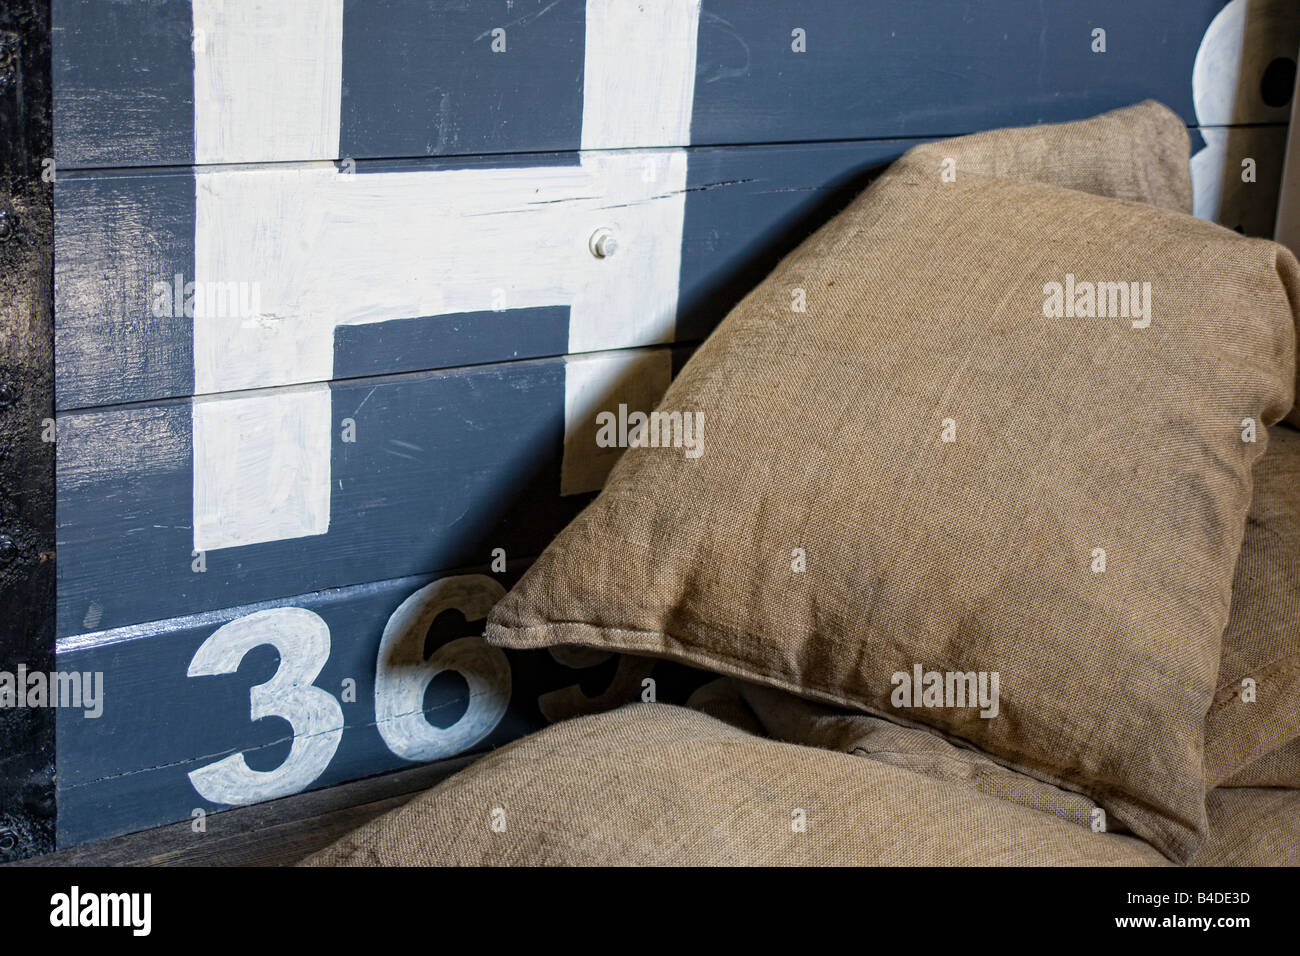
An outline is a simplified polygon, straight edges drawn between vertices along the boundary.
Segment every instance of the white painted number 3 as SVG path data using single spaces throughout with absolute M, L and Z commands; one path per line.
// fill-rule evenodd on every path
M 234 754 L 188 774 L 199 795 L 215 804 L 245 804 L 288 795 L 304 789 L 323 772 L 340 744 L 344 723 L 341 705 L 330 693 L 312 685 L 328 659 L 331 644 L 328 626 L 317 614 L 302 608 L 286 607 L 260 611 L 223 625 L 209 637 L 197 651 L 187 671 L 190 677 L 236 673 L 242 658 L 255 647 L 270 644 L 280 653 L 280 664 L 270 680 L 250 689 L 250 718 L 253 722 L 268 716 L 281 717 L 290 723 L 294 734 L 288 758 L 272 772 L 250 769 L 242 754 Z
M 504 653 L 485 644 L 480 637 L 464 637 L 446 643 L 426 660 L 423 647 L 430 626 L 443 611 L 459 610 L 467 620 L 483 619 L 505 590 L 497 581 L 483 574 L 443 578 L 413 592 L 390 616 L 380 641 L 375 678 L 375 712 L 377 729 L 393 754 L 412 761 L 432 761 L 467 750 L 493 731 L 507 710 L 511 687 L 510 666 Z M 304 608 L 284 607 L 256 612 L 221 626 L 199 647 L 187 671 L 190 677 L 235 674 L 244 656 L 256 646 L 271 645 L 280 653 L 280 664 L 271 679 L 250 689 L 250 720 L 273 716 L 289 721 L 294 735 L 288 758 L 273 771 L 258 771 L 249 767 L 242 753 L 233 754 L 188 774 L 198 794 L 214 804 L 239 805 L 290 795 L 307 788 L 325 771 L 341 742 L 344 725 L 343 711 L 336 697 L 313 684 L 328 660 L 331 644 L 329 628 L 320 616 Z M 464 715 L 445 729 L 429 722 L 424 711 L 424 696 L 433 677 L 446 670 L 460 673 L 468 685 L 469 703 Z

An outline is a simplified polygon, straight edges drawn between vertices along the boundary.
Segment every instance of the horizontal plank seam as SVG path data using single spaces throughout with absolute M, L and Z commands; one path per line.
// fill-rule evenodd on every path
M 107 782 L 131 777 L 141 774 L 187 766 L 240 753 L 256 753 L 282 744 L 337 732 L 339 727 L 312 733 L 292 734 L 259 745 L 230 748 L 142 768 L 137 768 L 76 783 L 66 783 L 61 776 L 57 786 L 59 793 L 68 793 Z M 414 710 L 393 715 L 387 722 L 421 714 L 432 714 L 462 701 L 448 701 L 431 708 Z M 372 728 L 379 726 L 379 721 L 374 720 L 361 723 L 344 723 L 343 729 Z M 495 691 L 484 691 L 479 693 L 470 692 L 467 699 L 471 702 L 478 698 L 495 696 Z M 452 758 L 475 751 L 471 749 L 448 756 Z M 419 761 L 407 761 L 413 766 L 421 765 Z
M 227 396 L 254 397 L 260 394 L 282 393 L 307 387 L 345 382 L 363 387 L 367 383 L 381 385 L 410 376 L 452 374 L 501 367 L 546 363 L 569 357 L 595 356 L 612 353 L 661 349 L 682 349 L 698 346 L 704 339 L 694 338 L 688 340 L 605 349 L 574 353 L 560 353 L 522 358 L 445 367 L 436 367 L 364 376 L 354 376 L 289 383 L 280 385 L 144 399 L 101 405 L 85 405 L 55 409 L 56 418 L 97 413 L 105 411 L 156 407 L 169 404 L 189 402 L 192 398 L 219 398 Z
M 481 757 L 486 751 L 470 751 L 415 767 L 381 771 L 343 782 L 253 804 L 226 807 L 213 812 L 220 818 L 231 817 L 239 828 L 224 832 L 220 830 L 206 834 L 202 849 L 225 844 L 237 845 L 257 835 L 300 826 L 308 821 L 321 821 L 393 802 L 405 802 Z M 164 837 L 184 833 L 188 841 L 192 839 L 191 820 L 180 820 L 65 847 L 56 853 L 0 866 L 95 865 L 122 863 L 151 865 L 155 859 L 206 855 L 191 845 L 181 849 L 171 848 L 130 858 L 130 847 L 151 835 Z M 259 822 L 249 829 L 240 825 L 253 814 Z M 441 776 L 432 782 L 427 779 L 431 770 Z
M 59 638 L 56 642 L 56 655 L 77 653 L 98 648 L 153 638 L 188 627 L 201 627 L 218 624 L 264 610 L 300 605 L 311 599 L 320 600 L 337 597 L 346 600 L 346 592 L 364 589 L 375 591 L 390 587 L 418 587 L 431 578 L 436 579 L 455 575 L 487 573 L 484 564 L 432 570 L 413 575 L 355 583 L 284 596 L 244 605 L 237 605 L 175 617 L 135 623 L 101 631 L 83 633 Z M 539 551 L 508 560 L 509 567 L 528 566 L 543 552 Z
M 236 163 L 186 164 L 153 164 L 101 166 L 76 165 L 58 167 L 59 177 L 90 179 L 101 178 L 117 173 L 127 177 L 143 173 L 180 174 L 200 169 L 241 171 L 252 168 L 334 164 L 349 158 L 359 165 L 398 162 L 455 162 L 466 160 L 523 156 L 612 153 L 633 151 L 712 150 L 889 142 L 930 141 L 985 132 L 992 127 L 961 132 L 917 133 L 899 135 L 791 140 L 762 140 L 739 142 L 713 142 L 647 147 L 643 146 L 577 150 L 540 149 L 482 153 L 318 158 L 291 160 L 272 160 Z M 1264 122 L 1235 124 L 1187 124 L 1188 131 L 1203 129 L 1230 129 L 1287 128 L 1287 123 Z M 1054 124 L 1015 124 L 1020 125 L 1060 125 Z

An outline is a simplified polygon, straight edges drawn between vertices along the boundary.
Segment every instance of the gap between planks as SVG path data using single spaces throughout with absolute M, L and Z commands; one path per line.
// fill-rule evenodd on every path
M 5 865 L 9 866 L 74 867 L 100 866 L 291 866 L 387 811 L 394 810 L 484 755 L 478 753 L 266 802 L 207 814 L 205 833 L 193 833 L 190 820 L 102 840 Z

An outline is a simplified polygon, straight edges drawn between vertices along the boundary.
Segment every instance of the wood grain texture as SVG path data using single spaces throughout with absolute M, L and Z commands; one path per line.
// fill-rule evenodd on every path
M 690 70 L 693 83 L 689 136 L 649 141 L 632 125 L 599 138 L 600 146 L 679 146 L 952 135 L 999 126 L 1075 119 L 1151 97 L 1164 101 L 1195 126 L 1191 81 L 1197 50 L 1223 0 L 1160 0 L 1138 5 L 1117 0 L 1047 6 L 1034 0 L 1004 0 L 994 8 L 924 0 L 904 4 L 883 0 L 846 4 L 831 0 L 703 0 L 691 58 L 672 67 Z M 272 136 L 196 156 L 199 162 L 392 157 L 579 149 L 584 91 L 593 88 L 589 49 L 600 40 L 606 0 L 501 0 L 470 4 L 433 0 L 349 0 L 343 3 L 338 142 L 327 148 L 308 136 L 294 157 Z M 193 164 L 195 43 L 215 43 L 215 36 L 194 35 L 190 3 L 179 0 L 138 0 L 109 4 L 81 0 L 55 0 L 57 150 L 60 167 Z M 653 25 L 631 22 L 619 38 L 628 75 L 648 89 L 657 75 L 656 58 L 675 57 L 681 44 L 658 42 Z M 1092 29 L 1106 29 L 1107 52 L 1093 53 Z M 803 30 L 805 52 L 795 52 L 792 32 Z M 504 30 L 504 50 L 493 52 L 494 30 Z M 692 14 L 691 0 L 674 0 L 668 5 Z
M 292 651 L 267 644 L 249 650 L 234 673 L 211 676 L 186 676 L 198 649 L 222 626 L 281 606 L 317 616 L 327 630 L 328 645 L 323 668 L 308 683 L 338 701 L 344 721 L 325 770 L 297 780 L 292 788 L 321 787 L 411 765 L 386 747 L 376 721 L 376 662 L 384 625 L 402 602 L 432 579 L 417 577 L 313 594 L 66 642 L 59 649 L 60 670 L 102 673 L 106 676 L 103 715 L 95 719 L 69 709 L 59 721 L 59 841 L 61 846 L 190 817 L 196 808 L 212 813 L 230 805 L 203 798 L 189 775 L 240 753 L 252 771 L 268 774 L 285 764 L 301 731 L 281 716 L 250 720 L 250 690 L 271 680 L 281 666 L 291 664 Z M 446 670 L 430 684 L 421 709 L 427 719 L 445 728 L 465 718 L 471 703 L 464 677 Z M 532 655 L 513 686 L 517 707 L 472 745 L 481 749 L 512 738 L 540 724 L 527 707 L 529 682 L 545 663 L 543 655 Z M 482 630 L 482 625 L 452 611 L 433 624 L 426 642 L 428 651 Z M 355 702 L 342 702 L 344 680 L 355 680 Z M 281 699 L 275 709 L 291 715 L 290 702 Z M 515 574 L 501 576 L 508 586 Z
M 290 217 L 280 204 L 269 205 L 297 248 L 335 251 L 305 273 L 333 277 L 303 290 L 303 269 L 280 256 L 257 256 L 238 267 L 222 267 L 216 281 L 259 282 L 261 307 L 324 355 L 309 367 L 280 365 L 253 379 L 257 364 L 234 363 L 244 377 L 221 385 L 215 369 L 202 389 L 195 386 L 195 318 L 182 310 L 156 317 L 158 283 L 172 287 L 195 281 L 195 177 L 188 170 L 63 176 L 56 185 L 56 212 L 60 254 L 56 266 L 57 399 L 60 410 L 150 400 L 235 388 L 330 380 L 351 362 L 377 374 L 639 344 L 645 320 L 634 320 L 651 295 L 674 295 L 676 340 L 695 341 L 710 331 L 743 289 L 772 267 L 778 254 L 792 247 L 913 141 L 687 150 L 685 179 L 673 189 L 683 205 L 672 269 L 656 286 L 631 281 L 655 246 L 650 234 L 638 242 L 634 221 L 618 232 L 623 248 L 609 263 L 614 270 L 606 279 L 585 247 L 593 223 L 616 219 L 617 213 L 585 211 L 592 203 L 577 194 L 534 209 L 535 225 L 513 215 L 511 195 L 488 191 L 479 206 L 445 206 L 431 223 L 463 251 L 437 253 L 446 243 L 406 242 L 407 254 L 359 255 L 380 240 L 386 250 L 405 235 L 377 203 L 367 218 Z M 404 170 L 413 190 L 436 194 L 445 175 L 449 200 L 464 195 L 466 171 L 484 170 L 488 187 L 508 181 L 498 172 L 515 170 L 524 184 L 549 170 L 576 170 L 577 154 L 356 164 L 356 195 L 369 197 L 368 174 Z M 363 322 L 404 322 L 427 340 L 419 351 L 371 351 Z M 485 232 L 481 246 L 460 244 L 475 222 L 517 219 L 531 245 Z M 313 302 L 346 318 L 309 336 L 305 317 Z M 633 161 L 633 172 L 667 163 L 669 151 L 649 151 Z M 204 366 L 229 359 L 228 350 L 213 345 Z M 256 341 L 274 353 L 276 329 L 267 329 Z M 640 292 L 642 298 L 625 302 L 612 295 L 620 288 Z M 547 312 L 540 330 L 528 310 L 560 310 Z M 574 323 L 610 329 L 592 336 Z M 574 302 L 590 317 L 574 319 Z M 428 272 L 418 285 L 409 276 Z
M 565 451 L 565 361 L 562 357 L 338 382 L 330 384 L 330 524 L 326 534 L 206 552 L 202 571 L 195 571 L 191 401 L 175 400 L 69 413 L 60 418 L 58 452 L 59 635 L 65 636 L 265 600 L 272 597 L 475 564 L 499 546 L 511 555 L 537 552 L 576 512 L 587 498 L 560 496 L 561 465 Z M 616 407 L 621 388 L 636 391 L 636 382 L 613 382 L 600 407 Z M 355 442 L 344 441 L 347 418 L 355 423 Z M 236 394 L 218 401 L 243 402 L 246 397 Z M 594 450 L 594 425 L 587 439 Z
M 158 0 L 154 2 L 103 3 L 98 0 L 51 0 L 54 61 L 54 156 L 61 168 L 122 165 L 124 156 L 141 156 L 141 164 L 191 163 L 194 157 L 194 131 L 192 25 L 190 0 Z
M 57 407 L 67 409 L 194 395 L 194 319 L 181 313 L 159 319 L 153 315 L 156 283 L 183 284 L 194 279 L 194 176 L 186 170 L 131 175 L 64 175 L 56 187 L 56 224 L 59 246 L 55 280 Z M 872 174 L 918 141 L 886 140 L 870 142 L 688 150 L 675 328 L 677 341 L 697 341 L 789 250 L 867 183 Z M 563 354 L 569 349 L 569 306 L 556 304 L 522 309 L 459 311 L 436 315 L 391 315 L 377 326 L 339 325 L 334 328 L 333 379 Z M 1284 126 L 1235 129 L 1218 150 L 1222 155 L 1214 175 L 1227 182 L 1221 221 L 1254 235 L 1270 232 L 1285 146 Z M 309 241 L 346 246 L 358 239 L 346 230 L 316 225 Z M 1240 183 L 1240 162 L 1247 155 L 1258 160 L 1258 181 Z M 375 163 L 376 168 L 442 169 L 437 160 L 412 163 Z M 492 287 L 480 287 L 484 306 L 491 305 Z M 480 167 L 505 161 L 494 157 L 473 162 Z M 623 254 L 635 262 L 637 249 L 625 247 Z M 571 154 L 554 154 L 554 162 L 570 161 Z
M 15 866 L 65 867 L 106 866 L 286 866 L 294 864 L 369 821 L 401 805 L 472 763 L 475 757 L 467 756 L 351 782 L 209 816 L 198 833 L 190 820 L 82 844 L 15 864 Z
M 177 273 L 193 280 L 195 191 L 192 174 L 171 173 L 138 178 L 59 178 L 55 184 L 55 225 L 58 245 L 54 283 L 55 337 L 56 382 L 56 406 L 63 408 L 108 404 L 133 396 L 162 397 L 193 394 L 193 331 L 185 317 L 157 320 L 152 313 L 154 282 L 173 282 Z
M 190 401 L 180 400 L 75 413 L 60 417 L 59 468 L 60 635 L 98 630 L 337 586 L 474 563 L 499 546 L 512 554 L 558 531 L 579 503 L 548 513 L 542 502 L 557 506 L 563 423 L 563 362 L 552 360 L 338 383 L 329 393 L 333 414 L 330 498 L 333 520 L 328 534 L 213 552 L 206 556 L 204 572 L 194 572 L 192 427 Z M 356 443 L 341 441 L 344 418 L 356 421 Z
M 528 562 L 521 558 L 499 574 L 484 566 L 441 577 L 423 576 L 359 585 L 68 639 L 59 644 L 60 670 L 104 673 L 104 707 L 98 718 L 64 710 L 59 723 L 59 844 L 65 846 L 225 809 L 237 801 L 201 796 L 203 771 L 238 754 L 253 772 L 273 777 L 284 770 L 302 736 L 291 701 L 277 694 L 268 713 L 250 720 L 250 695 L 294 662 L 295 649 L 267 629 L 240 654 L 238 666 L 221 673 L 196 673 L 200 652 L 234 622 L 250 626 L 278 609 L 317 619 L 327 635 L 328 649 L 319 671 L 305 675 L 303 685 L 336 701 L 342 713 L 341 731 L 314 773 L 294 779 L 290 792 L 320 788 L 405 767 L 435 756 L 408 754 L 390 731 L 417 721 L 430 740 L 449 734 L 438 758 L 496 746 L 553 720 L 641 698 L 645 676 L 655 676 L 657 699 L 683 700 L 705 677 L 698 672 L 664 662 L 629 670 L 616 655 L 594 654 L 575 660 L 545 651 L 503 654 L 508 676 L 483 687 L 486 671 L 453 649 L 479 640 L 485 608 L 456 598 L 429 603 L 424 617 L 402 612 L 448 582 L 491 580 L 497 590 L 511 585 Z M 425 688 L 413 709 L 393 709 L 384 674 L 419 676 Z M 469 736 L 454 734 L 483 711 L 486 693 L 503 695 L 503 709 Z M 394 627 L 416 655 L 407 662 L 387 651 Z M 347 679 L 355 681 L 351 701 L 343 693 Z
M 66 846 L 304 788 L 313 791 L 451 753 L 484 749 L 552 720 L 637 695 L 645 663 L 512 654 L 504 666 L 473 643 L 479 625 L 452 610 L 429 622 L 421 596 L 466 573 L 511 580 L 598 488 L 618 450 L 591 448 L 591 414 L 624 398 L 650 403 L 695 343 L 793 247 L 911 145 L 941 135 L 1082 117 L 1149 97 L 1165 101 L 1192 127 L 1198 210 L 1251 234 L 1272 219 L 1285 122 L 1262 80 L 1272 63 L 1232 54 L 1249 34 L 1263 50 L 1300 44 L 1294 13 L 1280 0 L 1232 0 L 965 5 L 944 2 L 512 0 L 293 0 L 275 5 L 225 0 L 54 0 L 55 291 L 60 668 L 105 673 L 105 715 L 97 719 L 59 714 L 59 845 Z M 259 298 L 236 332 L 210 315 L 157 314 L 157 284 L 255 284 Z M 593 228 L 612 227 L 621 249 L 603 263 L 587 247 Z M 157 862 L 202 856 L 179 826 Z M 484 568 L 497 547 L 515 562 L 505 575 Z M 1258 161 L 1258 182 L 1239 182 L 1242 159 Z M 1106 30 L 1106 53 L 1091 49 L 1096 28 Z
M 759 6 L 740 0 L 706 0 L 701 16 L 692 143 L 773 142 L 884 136 L 939 137 L 998 127 L 1077 119 L 1147 98 L 1159 99 L 1194 125 L 1190 83 L 1193 59 L 1205 31 L 1223 0 L 1142 3 L 1104 2 L 1043 4 L 1033 0 L 1003 0 L 995 5 L 867 0 L 853 4 L 772 0 Z M 791 32 L 804 30 L 807 53 L 793 53 Z M 1106 30 L 1106 52 L 1093 53 L 1093 29 Z
M 275 4 L 231 3 L 226 0 L 191 0 L 194 61 L 195 161 L 201 163 L 275 162 L 328 156 L 338 145 L 343 16 L 343 0 L 276 0 Z
M 331 439 L 346 411 L 331 416 L 331 389 L 267 392 L 194 403 L 188 416 L 172 404 L 97 417 L 70 416 L 61 460 L 67 479 L 63 546 L 76 562 L 64 586 L 62 634 L 72 633 L 95 603 L 118 625 L 150 617 L 113 618 L 106 598 L 86 596 L 86 579 L 106 581 L 118 558 L 90 556 L 76 543 L 82 536 L 102 542 L 107 526 L 78 528 L 81 501 L 95 501 L 108 487 L 78 485 L 79 456 L 90 455 L 102 466 L 121 456 L 134 428 L 166 434 L 147 442 L 153 458 L 135 463 L 132 489 L 150 488 L 146 502 L 126 505 L 130 493 L 111 495 L 131 515 L 118 530 L 133 541 L 158 540 L 154 527 L 191 530 L 189 548 L 157 547 L 172 562 L 192 551 L 276 544 L 284 556 L 274 564 L 294 564 L 294 554 L 318 554 L 309 537 L 365 531 L 374 515 L 349 512 L 350 502 L 331 500 Z M 194 390 L 195 318 L 180 312 L 157 318 L 155 284 L 178 290 L 190 274 L 188 173 L 163 174 L 66 178 L 60 183 L 64 250 L 56 280 L 60 342 L 69 342 L 58 370 L 62 404 L 138 403 Z M 669 238 L 680 246 L 670 284 L 681 292 L 667 307 L 681 312 L 681 336 L 698 341 L 780 256 L 837 209 L 872 173 L 911 143 L 886 142 L 694 150 L 680 194 L 685 209 Z M 250 355 L 270 358 L 271 364 L 240 360 L 234 343 L 204 347 L 215 374 L 225 367 L 238 377 L 227 386 L 256 387 L 303 379 L 319 382 L 363 369 L 372 374 L 575 351 L 574 308 L 539 307 L 383 320 L 384 274 L 403 279 L 426 252 L 420 244 L 406 243 L 414 266 L 392 253 L 371 256 L 373 277 L 345 287 L 316 282 L 311 302 L 279 292 L 284 307 L 271 310 L 298 336 L 285 340 L 278 326 Z M 580 294 L 585 312 L 608 332 L 641 337 L 635 320 L 624 334 L 624 318 L 671 294 L 626 276 L 644 273 L 636 229 L 618 231 L 626 244 L 621 267 L 606 280 L 614 299 L 585 277 L 594 259 L 582 248 L 540 260 L 532 273 L 511 274 L 513 256 L 485 248 L 512 302 L 529 294 L 528 276 L 560 297 Z M 368 249 L 375 225 L 352 232 L 337 223 L 310 218 L 297 229 L 281 224 L 305 250 L 334 244 L 342 256 L 333 268 L 288 267 L 253 280 L 270 289 L 304 273 L 350 275 L 353 249 Z M 492 297 L 470 261 L 425 270 L 452 280 L 426 284 L 440 301 L 463 288 L 462 304 Z M 371 336 L 362 325 L 324 327 L 308 335 L 293 316 L 342 315 L 348 295 L 377 332 Z M 186 606 L 196 587 L 190 575 L 178 577 L 176 606 L 145 612 L 164 616 L 219 606 L 214 596 Z M 405 328 L 405 341 L 422 340 L 421 348 L 377 350 L 370 340 L 395 322 Z M 287 592 L 358 582 L 314 563 L 323 578 L 285 582 Z M 333 355 L 306 368 L 282 359 L 331 343 Z M 563 482 L 565 492 L 595 490 L 604 472 Z M 536 242 L 547 244 L 549 224 L 569 221 L 550 203 Z M 432 570 L 437 564 L 378 568 L 382 577 Z M 373 177 L 362 172 L 338 178 L 359 195 Z M 179 511 L 186 471 L 193 491 L 191 515 Z M 284 260 L 255 254 L 246 262 L 250 270 Z M 564 427 L 571 434 L 569 378 L 565 378 Z M 366 412 L 390 416 L 404 414 L 394 406 L 375 404 Z M 448 472 L 442 482 L 453 488 L 465 476 Z M 634 162 L 657 162 L 658 151 L 634 157 Z M 233 594 L 226 603 L 270 597 Z M 120 267 L 105 259 L 104 249 L 126 261 Z M 95 521 L 114 518 L 95 503 Z M 386 479 L 375 473 L 368 484 L 377 490 Z M 258 479 L 258 469 L 278 476 L 275 482 Z M 508 441 L 511 425 L 503 423 L 499 440 Z M 88 435 L 108 444 L 92 449 Z M 487 415 L 478 432 L 497 420 Z

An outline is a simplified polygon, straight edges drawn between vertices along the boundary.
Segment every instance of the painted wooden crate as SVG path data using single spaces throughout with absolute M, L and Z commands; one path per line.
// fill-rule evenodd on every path
M 1179 111 L 1192 131 L 1198 212 L 1253 234 L 1271 233 L 1300 24 L 1292 4 L 1180 0 L 1076 4 L 770 0 L 276 0 L 53 0 L 57 646 L 60 671 L 103 674 L 102 714 L 63 709 L 57 719 L 58 845 L 67 845 L 494 746 L 555 719 L 647 693 L 685 694 L 693 677 L 667 665 L 573 653 L 504 655 L 478 637 L 489 606 L 600 486 L 619 450 L 595 446 L 595 413 L 619 406 L 649 409 L 692 349 L 772 264 L 913 143 L 987 128 L 1073 119 L 1153 97 Z

